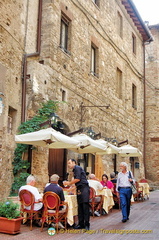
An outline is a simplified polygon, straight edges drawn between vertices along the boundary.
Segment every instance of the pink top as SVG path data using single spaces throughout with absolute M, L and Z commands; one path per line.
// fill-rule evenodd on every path
M 100 182 L 105 188 L 105 186 L 110 189 L 113 188 L 114 188 L 114 186 L 112 182 L 111 181 L 107 181 L 107 182 L 102 181 Z

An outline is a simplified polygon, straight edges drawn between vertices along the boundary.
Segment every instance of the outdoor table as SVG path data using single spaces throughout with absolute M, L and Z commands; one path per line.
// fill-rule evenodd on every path
M 97 194 L 99 195 L 103 195 L 103 209 L 108 213 L 109 211 L 114 205 L 113 195 L 111 189 L 101 189 L 103 190 L 98 190 Z
M 139 187 L 143 187 L 143 195 L 144 199 L 146 195 L 148 200 L 149 196 L 149 184 L 147 183 L 139 183 Z
M 77 196 L 75 195 L 65 195 L 65 200 L 68 204 L 68 208 L 67 221 L 71 227 L 74 223 L 74 216 L 77 216 L 78 215 L 78 211 Z

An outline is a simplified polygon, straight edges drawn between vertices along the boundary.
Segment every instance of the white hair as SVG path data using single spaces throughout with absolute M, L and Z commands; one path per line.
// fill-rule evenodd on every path
M 57 174 L 53 174 L 50 178 L 50 181 L 54 182 L 58 182 L 59 178 L 60 178 Z
M 29 184 L 30 182 L 35 181 L 35 177 L 33 175 L 29 175 L 26 180 L 26 183 Z
M 126 167 L 126 170 L 128 170 L 128 164 L 126 162 L 122 162 L 119 164 Z
M 95 179 L 95 174 L 90 174 L 89 177 L 91 179 Z

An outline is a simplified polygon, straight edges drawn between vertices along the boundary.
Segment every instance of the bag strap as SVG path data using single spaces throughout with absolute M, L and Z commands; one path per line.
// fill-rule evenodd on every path
M 132 178 L 132 176 L 130 170 L 129 172 L 129 178 L 133 179 Z M 133 182 L 134 181 L 130 182 L 133 186 Z
M 129 170 L 129 178 L 132 178 L 131 173 Z

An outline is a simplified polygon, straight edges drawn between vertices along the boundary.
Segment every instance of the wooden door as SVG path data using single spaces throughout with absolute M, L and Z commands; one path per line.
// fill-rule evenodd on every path
M 54 174 L 56 174 L 60 176 L 59 184 L 61 185 L 62 181 L 65 180 L 66 169 L 65 158 L 65 150 L 63 149 L 50 149 L 49 152 L 49 156 L 48 169 L 49 177 Z

